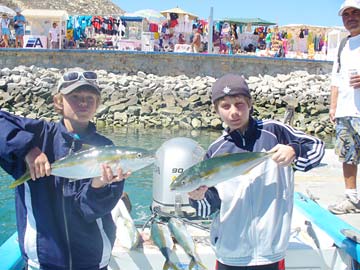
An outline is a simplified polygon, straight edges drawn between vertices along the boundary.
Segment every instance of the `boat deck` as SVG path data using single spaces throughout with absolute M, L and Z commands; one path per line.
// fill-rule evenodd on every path
M 338 161 L 338 157 L 334 153 L 334 149 L 327 149 L 320 166 L 307 172 L 295 172 L 295 190 L 308 196 L 316 199 L 319 204 L 326 209 L 330 205 L 344 198 L 344 182 L 342 172 L 342 164 Z M 360 213 L 339 215 L 337 216 L 355 227 L 360 229 Z M 358 192 L 360 192 L 359 185 L 360 187 L 359 180 L 358 182 Z M 358 180 L 360 179 L 360 173 L 358 173 Z

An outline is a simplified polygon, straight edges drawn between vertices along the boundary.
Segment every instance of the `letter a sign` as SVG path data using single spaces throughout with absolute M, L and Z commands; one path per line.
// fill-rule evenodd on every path
M 38 37 L 29 37 L 29 38 L 26 43 L 25 48 L 43 48 L 43 45 L 41 39 Z

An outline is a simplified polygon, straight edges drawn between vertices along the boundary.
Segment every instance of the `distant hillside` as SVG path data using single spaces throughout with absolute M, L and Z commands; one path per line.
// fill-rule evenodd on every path
M 27 9 L 46 9 L 61 10 L 65 10 L 71 15 L 75 14 L 88 15 L 102 15 L 121 14 L 126 13 L 121 8 L 109 0 L 51 0 L 0 0 L 0 5 L 4 5 L 14 9 L 17 7 L 21 8 L 22 10 Z

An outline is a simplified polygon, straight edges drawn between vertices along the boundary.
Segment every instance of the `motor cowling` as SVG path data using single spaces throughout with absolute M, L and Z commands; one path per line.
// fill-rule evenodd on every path
M 190 206 L 187 193 L 179 193 L 175 191 L 171 191 L 169 187 L 172 181 L 185 170 L 195 164 L 201 161 L 205 154 L 205 150 L 195 141 L 189 138 L 183 137 L 176 137 L 164 142 L 156 152 L 155 157 L 153 180 L 153 199 L 152 208 L 159 207 L 162 212 L 180 215 L 191 215 L 194 213 L 194 209 Z

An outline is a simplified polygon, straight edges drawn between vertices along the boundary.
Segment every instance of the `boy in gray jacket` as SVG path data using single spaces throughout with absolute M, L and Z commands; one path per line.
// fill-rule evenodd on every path
M 216 81 L 212 88 L 212 101 L 218 114 L 227 126 L 222 136 L 211 144 L 206 154 L 205 159 L 228 153 L 251 152 L 273 152 L 272 158 L 261 164 L 245 175 L 240 176 L 212 187 L 203 186 L 189 193 L 190 203 L 196 210 L 198 215 L 205 217 L 219 209 L 219 213 L 213 221 L 211 232 L 211 239 L 217 258 L 216 270 L 239 269 L 256 269 L 277 270 L 284 269 L 284 260 L 289 238 L 293 205 L 294 183 L 294 170 L 306 171 L 318 165 L 324 154 L 324 143 L 318 139 L 296 130 L 289 126 L 273 120 L 256 120 L 251 116 L 252 110 L 252 99 L 249 88 L 242 76 L 231 74 L 227 74 Z

